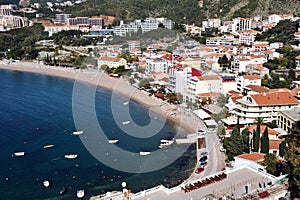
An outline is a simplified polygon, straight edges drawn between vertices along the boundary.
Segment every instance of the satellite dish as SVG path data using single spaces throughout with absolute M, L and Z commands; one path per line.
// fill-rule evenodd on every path
M 127 182 L 122 182 L 122 184 L 121 184 L 123 188 L 125 188 L 127 184 L 125 183 Z

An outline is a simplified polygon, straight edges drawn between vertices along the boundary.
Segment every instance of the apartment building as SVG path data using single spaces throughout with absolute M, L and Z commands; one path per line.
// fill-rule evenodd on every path
M 184 93 L 186 90 L 188 81 L 191 76 L 192 78 L 193 73 L 192 73 L 194 69 L 192 67 L 188 67 L 180 64 L 175 64 L 177 65 L 172 66 L 169 71 L 169 82 L 168 87 L 172 92 L 177 93 L 184 94 Z M 200 72 L 196 75 L 201 76 L 201 74 Z
M 12 5 L 1 5 L 0 8 L 0 16 L 6 16 L 13 15 L 12 9 Z
M 98 59 L 98 67 L 100 70 L 101 66 L 106 65 L 110 68 L 116 68 L 120 66 L 126 66 L 127 62 L 124 58 L 120 58 L 104 56 L 99 58 Z
M 239 44 L 242 44 L 251 45 L 255 40 L 256 35 L 260 32 L 250 29 L 252 30 L 247 30 L 240 32 L 239 37 Z
M 58 23 L 63 24 L 67 24 L 68 23 L 68 19 L 72 17 L 72 14 L 56 14 L 56 16 L 55 14 L 56 18 L 55 22 Z
M 278 112 L 278 115 L 276 121 L 277 126 L 281 128 L 287 132 L 287 133 L 291 133 L 291 130 L 294 128 L 300 129 L 300 127 L 294 127 L 295 123 L 299 121 L 300 121 L 300 108 L 298 107 L 297 107 L 290 110 L 283 110 Z
M 250 85 L 254 85 L 261 86 L 261 79 L 260 75 L 242 75 L 244 76 L 239 76 L 236 78 L 237 84 L 237 89 L 239 92 L 243 92 L 246 86 Z
M 295 61 L 296 69 L 300 69 L 300 55 L 299 55 L 295 57 Z
M 277 119 L 279 111 L 285 110 L 289 110 L 293 108 L 298 106 L 299 104 L 298 100 L 288 91 L 282 91 L 270 92 L 266 93 L 249 95 L 243 97 L 243 98 L 236 101 L 236 107 L 234 113 L 236 115 L 242 119 L 247 120 L 251 120 L 254 122 L 255 119 L 259 117 L 263 118 L 264 122 L 271 122 Z
M 147 73 L 154 72 L 168 73 L 169 71 L 169 69 L 172 65 L 172 61 L 167 60 L 162 58 L 151 58 L 146 60 L 147 66 L 146 71 Z
M 211 46 L 209 45 L 216 46 L 220 46 L 218 45 L 225 46 L 231 46 L 237 44 L 238 40 L 233 36 L 235 35 L 222 35 L 224 36 L 208 37 L 206 40 L 206 45 Z

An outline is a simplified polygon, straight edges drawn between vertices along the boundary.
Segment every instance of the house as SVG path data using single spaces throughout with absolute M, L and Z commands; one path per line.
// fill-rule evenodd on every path
M 265 93 L 269 92 L 269 88 L 263 87 L 265 86 L 253 85 L 248 85 L 246 86 L 245 86 L 243 91 L 241 92 L 244 93 L 245 95 Z
M 236 80 L 237 82 L 237 91 L 242 92 L 244 91 L 244 87 L 250 85 L 254 85 L 261 86 L 261 79 L 260 75 L 244 75 L 242 76 L 238 76 Z
M 278 112 L 278 115 L 276 121 L 277 126 L 281 128 L 287 132 L 287 133 L 291 133 L 291 131 L 293 128 L 296 122 L 300 121 L 300 108 L 298 107 L 297 107 L 290 110 L 283 110 Z M 300 127 L 294 127 L 297 128 L 299 131 Z
M 299 101 L 292 95 L 290 91 L 280 90 L 272 91 L 265 93 L 248 95 L 243 97 L 242 99 L 237 100 L 237 104 L 234 113 L 236 115 L 242 119 L 246 119 L 254 121 L 255 119 L 260 117 L 263 118 L 264 122 L 271 122 L 277 119 L 279 111 L 285 110 L 289 110 L 299 105 Z
M 106 65 L 110 68 L 116 68 L 120 66 L 126 66 L 127 62 L 124 58 L 118 58 L 112 57 L 105 56 L 98 58 L 98 67 L 100 70 L 101 66 Z
M 236 156 L 234 160 L 233 168 L 237 168 L 243 165 L 246 165 L 256 170 L 263 170 L 263 172 L 265 167 L 260 163 L 263 163 L 265 154 L 253 152 L 253 153 L 248 154 L 244 154 Z

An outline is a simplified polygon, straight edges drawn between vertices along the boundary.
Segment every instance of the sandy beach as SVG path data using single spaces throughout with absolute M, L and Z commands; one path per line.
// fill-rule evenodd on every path
M 68 68 L 49 66 L 33 62 L 12 62 L 8 65 L 7 62 L 1 61 L 0 64 L 0 69 L 15 71 L 19 71 L 46 75 L 53 76 L 70 79 L 87 83 L 95 85 L 112 91 L 118 93 L 138 102 L 146 107 L 152 111 L 161 115 L 169 119 L 191 132 L 194 133 L 197 131 L 198 124 L 198 120 L 192 115 L 187 114 L 182 107 L 169 104 L 162 100 L 152 96 L 149 96 L 147 92 L 139 90 L 130 85 L 127 80 L 120 78 L 114 78 L 110 77 L 106 74 L 97 70 L 83 70 L 72 68 Z

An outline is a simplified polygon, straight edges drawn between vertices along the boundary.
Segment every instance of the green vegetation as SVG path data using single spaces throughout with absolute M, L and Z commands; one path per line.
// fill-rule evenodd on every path
M 245 144 L 242 136 L 240 132 L 239 124 L 237 124 L 234 128 L 232 132 L 231 131 L 231 136 L 228 138 L 224 139 L 223 144 L 224 148 L 226 149 L 226 153 L 229 161 L 235 160 L 234 159 L 235 155 L 236 156 L 244 153 L 244 149 L 246 148 L 246 144 Z
M 268 131 L 268 127 L 266 127 L 263 133 L 261 140 L 261 153 L 265 153 L 265 154 L 269 153 L 269 140 Z
M 266 31 L 261 34 L 258 34 L 255 39 L 255 40 L 262 41 L 267 41 L 271 43 L 276 42 L 282 42 L 286 45 L 287 44 L 298 44 L 294 39 L 294 33 L 297 32 L 299 24 L 299 21 L 295 21 L 295 22 L 288 20 L 282 20 L 274 27 L 273 28 Z
M 103 40 L 102 39 L 101 37 L 90 38 L 92 37 L 84 38 L 82 37 L 83 33 L 82 31 L 76 30 L 71 30 L 67 31 L 63 31 L 53 34 L 52 38 L 54 39 L 54 43 L 58 45 L 75 46 L 81 46 L 94 45 L 98 44 L 96 43 Z
M 291 199 L 298 198 L 300 198 L 300 147 L 300 122 L 296 122 L 293 126 L 292 132 L 289 136 L 288 141 L 287 140 L 288 145 L 285 158 L 287 162 L 288 168 L 289 188 L 290 193 L 291 191 Z
M 273 175 L 276 175 L 277 169 L 277 159 L 275 154 L 266 154 L 264 158 L 264 164 L 265 162 L 267 172 Z
M 5 55 L 5 53 L 8 58 L 17 59 L 25 59 L 27 60 L 34 59 L 38 56 L 38 52 L 34 42 L 36 42 L 40 40 L 47 39 L 48 37 L 48 33 L 44 32 L 44 28 L 39 24 L 35 24 L 31 27 L 25 27 L 21 29 L 14 29 L 7 32 L 1 33 L 0 34 L 0 52 L 2 52 L 2 57 L 6 56 Z

